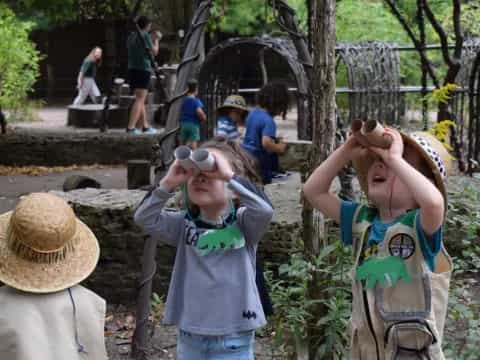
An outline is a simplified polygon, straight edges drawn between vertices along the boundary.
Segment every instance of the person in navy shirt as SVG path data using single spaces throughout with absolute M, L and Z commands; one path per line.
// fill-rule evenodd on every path
M 201 100 L 197 98 L 198 92 L 198 82 L 195 80 L 190 80 L 188 83 L 187 93 L 183 100 L 180 124 L 180 139 L 181 143 L 188 146 L 193 149 L 196 149 L 200 138 L 200 123 L 207 121 L 206 115 L 203 109 L 204 106 Z
M 289 101 L 288 89 L 284 83 L 273 82 L 267 84 L 261 88 L 257 96 L 257 106 L 249 114 L 246 120 L 246 130 L 244 139 L 242 144 L 243 148 L 250 152 L 258 161 L 262 172 L 263 184 L 271 184 L 274 173 L 279 171 L 278 160 L 278 154 L 285 152 L 287 145 L 278 141 L 276 131 L 276 124 L 274 120 L 274 116 L 282 115 L 284 118 L 288 109 Z

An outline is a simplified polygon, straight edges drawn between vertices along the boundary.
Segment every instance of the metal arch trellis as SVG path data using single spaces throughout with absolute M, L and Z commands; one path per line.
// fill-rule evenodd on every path
M 262 63 L 261 57 L 267 50 L 269 55 L 278 56 L 286 63 L 296 83 L 296 98 L 298 118 L 297 123 L 299 139 L 309 139 L 309 110 L 308 106 L 309 88 L 308 76 L 298 57 L 297 51 L 289 39 L 264 37 L 250 37 L 248 38 L 235 38 L 224 41 L 213 48 L 208 54 L 200 70 L 199 76 L 200 94 L 205 103 L 207 110 L 208 126 L 207 133 L 208 137 L 213 134 L 215 111 L 228 95 L 238 92 L 243 68 L 241 63 L 236 66 L 231 66 L 241 56 L 249 55 L 246 62 L 242 56 L 243 63 L 251 64 L 250 58 L 256 64 Z
M 359 43 L 340 43 L 337 47 L 337 69 L 341 59 L 346 65 L 349 89 L 349 120 L 359 119 L 363 120 L 374 119 L 391 123 L 398 123 L 399 119 L 400 97 L 400 62 L 396 44 L 375 41 Z

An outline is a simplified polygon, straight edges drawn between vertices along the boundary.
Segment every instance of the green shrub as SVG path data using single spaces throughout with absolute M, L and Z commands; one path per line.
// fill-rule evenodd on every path
M 32 88 L 39 74 L 39 66 L 40 54 L 35 48 L 34 44 L 29 38 L 29 34 L 32 27 L 32 23 L 20 21 L 10 9 L 3 4 L 0 4 L 0 107 L 14 112 L 20 109 L 25 103 L 28 93 Z

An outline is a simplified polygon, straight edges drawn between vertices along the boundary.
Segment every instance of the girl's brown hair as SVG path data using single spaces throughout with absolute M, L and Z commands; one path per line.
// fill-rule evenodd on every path
M 228 139 L 223 136 L 216 136 L 213 138 L 203 143 L 199 148 L 207 148 L 216 149 L 222 152 L 228 159 L 232 166 L 234 173 L 248 178 L 253 182 L 258 184 L 262 183 L 257 161 L 236 142 Z

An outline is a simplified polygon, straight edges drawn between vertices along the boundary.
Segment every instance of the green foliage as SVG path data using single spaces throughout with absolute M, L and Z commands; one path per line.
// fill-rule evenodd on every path
M 37 28 L 46 28 L 50 27 L 54 24 L 57 24 L 72 21 L 78 16 L 78 2 L 74 0 L 19 0 L 12 3 L 12 8 L 21 18 L 26 19 L 34 23 Z
M 477 20 L 480 19 L 480 5 L 476 2 L 471 2 L 466 4 L 462 4 L 461 12 L 461 26 L 465 37 L 480 37 L 480 22 Z M 442 23 L 450 37 L 451 40 L 453 40 L 454 31 L 453 28 L 453 15 L 450 7 L 444 7 L 442 17 L 443 18 Z
M 445 327 L 444 344 L 446 358 L 453 358 L 463 360 L 472 360 L 478 358 L 478 342 L 480 338 L 480 303 L 477 296 L 479 284 L 477 280 L 480 269 L 480 185 L 478 180 L 469 180 L 465 179 L 456 186 L 454 190 L 449 192 L 449 208 L 444 236 L 446 246 L 452 256 L 454 267 L 454 279 L 452 279 L 447 318 Z
M 165 309 L 165 304 L 163 295 L 161 296 L 160 296 L 155 292 L 152 293 L 151 304 L 151 313 L 152 319 L 154 323 L 160 323 Z
M 39 74 L 39 66 L 40 54 L 35 48 L 34 44 L 29 40 L 29 35 L 32 25 L 30 22 L 24 22 L 19 20 L 9 8 L 0 3 L 0 106 L 4 109 L 15 111 L 22 107 L 26 100 L 28 92 L 31 90 Z
M 48 29 L 59 25 L 84 19 L 102 19 L 107 17 L 118 18 L 124 18 L 134 5 L 137 0 L 6 0 L 6 2 L 11 8 L 21 19 L 30 21 L 34 23 L 36 29 Z M 140 12 L 147 14 L 156 13 L 158 5 L 158 0 L 144 0 Z
M 226 1 L 222 0 L 218 0 L 213 3 L 211 13 L 211 17 L 209 21 L 209 30 L 212 32 L 219 31 L 236 34 L 245 35 L 258 35 L 263 33 L 267 33 L 272 30 L 275 19 L 271 8 L 266 6 L 265 0 L 230 0 Z
M 216 0 L 213 4 L 210 21 L 208 25 L 209 31 L 213 33 L 217 31 L 248 36 L 267 34 L 271 34 L 280 30 L 276 23 L 273 8 L 267 2 L 267 0 Z M 307 9 L 305 0 L 288 0 L 287 3 L 295 10 L 298 24 L 301 30 L 306 34 L 307 30 Z
M 313 308 L 320 304 L 327 310 L 325 315 L 321 318 L 316 320 L 316 327 L 321 328 L 323 332 L 323 338 L 315 339 L 320 344 L 318 357 L 322 359 L 325 354 L 334 354 L 338 358 L 343 358 L 346 340 L 345 327 L 350 311 L 351 302 L 348 271 L 351 255 L 338 240 L 335 244 L 325 247 L 319 256 L 311 261 L 306 260 L 302 255 L 293 255 L 289 263 L 281 265 L 278 271 L 278 278 L 273 278 L 271 271 L 267 275 L 270 283 L 272 300 L 275 307 L 274 319 L 278 344 L 282 344 L 290 354 L 298 354 L 305 350 L 307 342 L 307 324 L 313 320 Z M 321 300 L 311 300 L 308 295 L 309 283 L 315 276 L 324 295 Z

